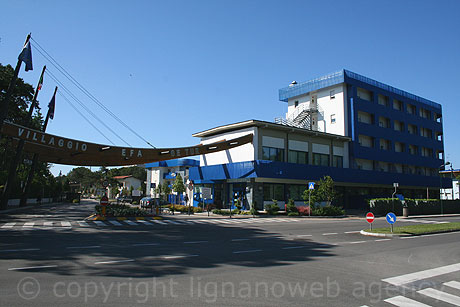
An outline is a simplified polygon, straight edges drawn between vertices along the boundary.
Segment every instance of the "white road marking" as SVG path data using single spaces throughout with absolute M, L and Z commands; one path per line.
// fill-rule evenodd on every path
M 72 227 L 70 222 L 66 221 L 62 221 L 64 222 L 61 222 L 61 226 L 64 227 Z
M 94 223 L 98 226 L 109 226 L 106 224 L 102 221 L 94 221 Z
M 38 248 L 31 248 L 27 249 L 16 249 L 4 250 L 0 250 L 0 252 L 10 252 L 25 251 L 37 251 L 41 249 Z
M 124 260 L 120 260 L 108 261 L 95 262 L 95 264 L 110 264 L 117 263 L 132 262 L 136 260 L 133 259 L 128 259 Z
M 288 247 L 284 247 L 281 249 L 298 249 L 308 247 L 306 246 L 292 246 Z
M 414 282 L 420 280 L 429 278 L 453 272 L 460 271 L 460 262 L 455 264 L 449 265 L 431 269 L 421 271 L 413 273 L 398 276 L 384 279 L 382 281 L 392 284 L 396 286 L 400 286 L 405 284 Z
M 33 227 L 35 223 L 36 222 L 27 222 L 22 226 L 25 227 Z
M 206 243 L 210 241 L 186 241 L 188 242 L 183 242 L 183 244 L 193 244 Z
M 264 251 L 260 249 L 255 249 L 253 250 L 249 250 L 237 251 L 231 252 L 234 254 L 248 253 L 259 252 Z
M 323 233 L 322 235 L 326 236 L 329 235 L 336 235 L 339 233 Z
M 164 225 L 167 223 L 162 222 L 164 221 L 156 220 L 151 220 L 152 223 L 160 224 Z
M 57 265 L 46 265 L 44 266 L 39 266 L 23 267 L 15 268 L 11 268 L 7 269 L 10 271 L 17 270 L 24 270 L 35 269 L 50 268 L 57 267 Z
M 139 223 L 146 225 L 151 226 L 152 224 L 145 220 L 138 220 L 138 224 Z
M 132 246 L 156 246 L 160 244 L 158 243 L 134 243 L 136 244 L 132 244 Z
M 183 258 L 192 257 L 196 257 L 200 255 L 173 255 L 171 256 L 165 256 L 161 258 L 166 259 L 176 259 Z
M 53 222 L 44 222 L 44 224 L 42 225 L 49 227 L 53 226 Z
M 393 305 L 403 307 L 432 307 L 429 305 L 427 305 L 411 299 L 407 298 L 403 296 L 397 296 L 387 299 L 384 300 L 384 301 Z
M 114 220 L 112 220 L 108 222 L 111 223 L 113 225 L 117 226 L 121 226 L 123 225 L 119 222 Z
M 175 221 L 169 220 L 164 220 L 165 223 L 176 224 L 180 224 L 180 223 Z
M 355 244 L 364 243 L 368 241 L 354 241 L 352 242 L 347 242 L 350 244 Z
M 297 235 L 297 237 L 310 237 L 313 235 Z
M 82 227 L 88 227 L 89 225 L 89 224 L 83 221 L 78 221 L 78 224 Z
M 378 240 L 373 240 L 376 242 L 388 241 L 392 239 L 376 239 Z
M 246 239 L 242 238 L 243 239 L 233 239 L 230 241 L 235 242 L 243 241 L 247 241 L 250 239 Z
M 446 286 L 460 290 L 460 282 L 456 281 L 449 281 L 451 282 L 447 282 L 442 285 L 446 285 Z
M 420 290 L 416 292 L 432 298 L 455 305 L 456 306 L 460 306 L 460 297 L 458 296 L 447 293 L 431 288 Z
M 360 233 L 360 231 L 349 231 L 347 232 L 343 232 L 347 234 Z
M 125 223 L 129 225 L 137 225 L 137 223 L 130 220 L 124 220 L 124 224 Z
M 15 224 L 16 226 L 16 222 L 9 222 L 11 223 L 7 223 L 1 226 L 3 227 L 0 228 L 10 228 L 14 227 Z
M 99 248 L 102 246 L 95 245 L 93 246 L 81 246 L 65 247 L 68 249 L 88 249 L 95 248 Z

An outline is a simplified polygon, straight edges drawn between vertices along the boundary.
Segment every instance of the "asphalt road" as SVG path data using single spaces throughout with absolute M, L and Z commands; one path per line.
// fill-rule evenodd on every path
M 0 306 L 102 306 L 164 305 L 191 306 L 287 306 L 406 306 L 411 300 L 430 306 L 445 306 L 460 305 L 460 237 L 460 233 L 453 233 L 406 238 L 381 238 L 362 236 L 357 232 L 369 226 L 364 218 L 334 219 L 276 218 L 240 219 L 176 216 L 168 216 L 165 223 L 139 222 L 112 224 L 98 224 L 81 222 L 94 208 L 94 202 L 84 202 L 79 205 L 52 205 L 31 210 L 0 215 Z M 460 217 L 436 217 L 404 221 L 398 220 L 397 224 L 436 223 L 447 221 L 460 221 Z M 374 222 L 374 227 L 388 227 L 383 217 Z

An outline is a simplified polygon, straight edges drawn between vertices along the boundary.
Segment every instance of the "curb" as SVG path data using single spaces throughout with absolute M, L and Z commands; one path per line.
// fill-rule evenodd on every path
M 365 236 L 382 237 L 391 237 L 389 238 L 398 237 L 406 237 L 413 236 L 415 235 L 405 234 L 386 234 L 378 233 L 368 232 L 364 230 L 362 230 L 361 229 L 360 234 Z

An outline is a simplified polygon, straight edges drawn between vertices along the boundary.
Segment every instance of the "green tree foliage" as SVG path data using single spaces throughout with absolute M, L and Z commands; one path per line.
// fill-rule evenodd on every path
M 18 78 L 15 85 L 10 102 L 7 116 L 7 120 L 21 125 L 25 125 L 29 106 L 32 101 L 34 93 L 34 89 L 32 85 L 25 83 L 22 78 Z M 54 197 L 63 191 L 62 181 L 56 179 L 49 171 L 50 163 L 39 162 L 36 166 L 30 189 L 30 197 L 35 197 L 39 196 L 46 197 Z M 10 138 L 2 136 L 0 139 L 0 186 L 4 185 L 6 181 L 8 173 L 9 165 L 16 153 L 16 146 Z M 22 194 L 22 186 L 26 181 L 33 155 L 31 153 L 23 152 L 17 169 L 15 182 L 12 183 L 12 188 L 10 198 L 19 198 Z M 0 105 L 2 104 L 10 81 L 14 73 L 14 69 L 9 65 L 4 66 L 0 62 Z M 43 118 L 37 100 L 37 107 L 30 123 L 28 127 L 40 130 L 43 123 Z
M 185 188 L 182 177 L 179 173 L 176 176 L 175 181 L 173 185 L 173 190 L 179 195 L 185 192 Z
M 171 193 L 171 187 L 170 189 L 169 185 L 167 181 L 164 181 L 162 184 L 161 189 L 164 196 L 164 199 L 167 200 L 167 196 Z
M 326 205 L 330 205 L 338 196 L 338 193 L 334 189 L 334 182 L 330 176 L 324 176 L 319 182 L 316 186 L 314 190 L 311 191 L 311 204 L 322 202 L 326 202 Z M 308 203 L 310 191 L 306 189 L 303 193 L 303 199 Z

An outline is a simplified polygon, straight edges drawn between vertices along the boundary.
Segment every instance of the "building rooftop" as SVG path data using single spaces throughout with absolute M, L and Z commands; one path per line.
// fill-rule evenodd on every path
M 316 131 L 284 125 L 271 122 L 262 121 L 258 120 L 250 120 L 217 127 L 193 134 L 192 136 L 197 137 L 207 137 L 229 132 L 246 128 L 255 127 L 260 127 L 276 129 L 286 131 L 298 132 L 313 136 L 320 136 L 328 138 L 338 139 L 347 141 L 351 141 L 351 138 L 339 135 L 327 133 Z
M 291 98 L 308 93 L 312 91 L 346 82 L 347 79 L 357 80 L 367 84 L 387 91 L 419 102 L 441 110 L 441 105 L 429 100 L 407 92 L 391 86 L 372 79 L 344 69 L 318 78 L 286 87 L 279 90 L 279 100 L 286 102 Z

